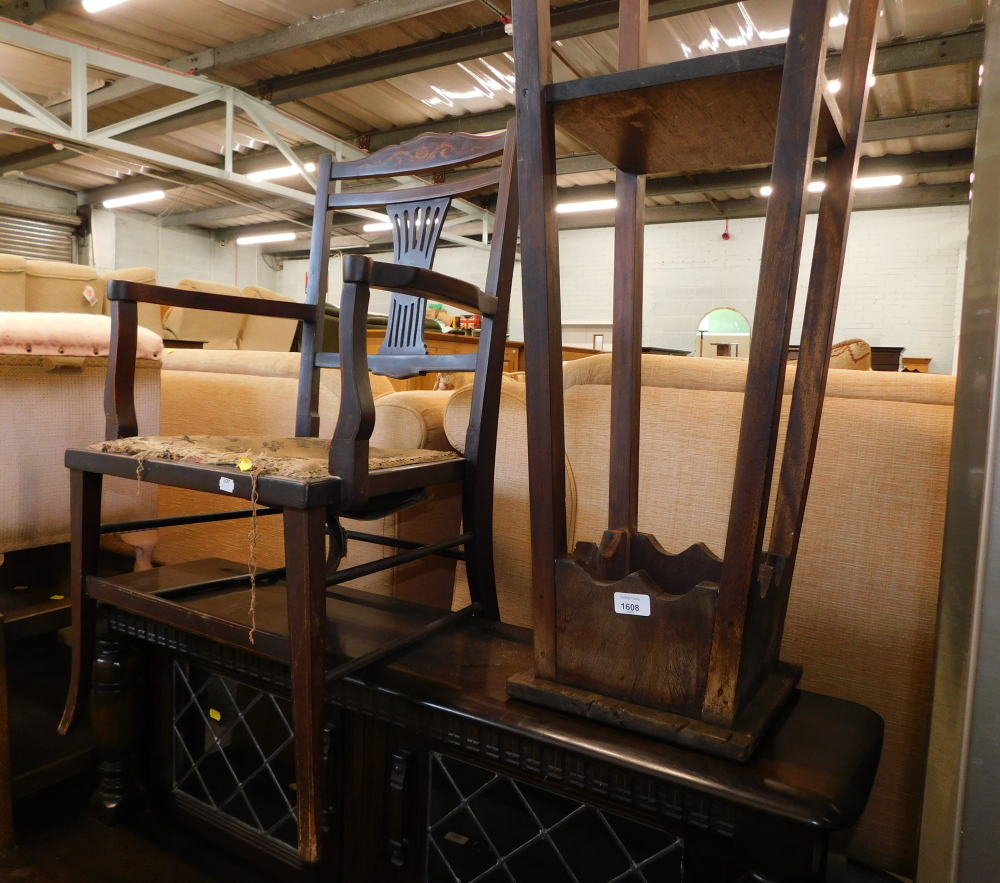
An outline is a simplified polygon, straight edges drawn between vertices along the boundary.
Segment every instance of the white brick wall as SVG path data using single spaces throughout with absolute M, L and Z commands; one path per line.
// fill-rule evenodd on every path
M 256 246 L 238 246 L 232 241 L 222 246 L 206 232 L 189 227 L 161 227 L 155 220 L 137 215 L 118 213 L 116 217 L 116 267 L 149 266 L 156 270 L 158 284 L 173 285 L 185 277 L 233 284 L 241 288 L 251 285 L 259 285 L 278 291 L 280 274 L 266 266 Z
M 964 206 L 857 212 L 852 219 L 836 329 L 836 340 L 859 336 L 873 345 L 905 346 L 907 355 L 932 357 L 931 371 L 948 374 L 952 369 L 956 324 L 956 293 L 961 291 L 960 257 L 967 233 L 968 209 Z M 708 310 L 724 306 L 740 310 L 753 323 L 764 219 L 730 220 L 730 240 L 722 240 L 723 221 L 652 225 L 646 228 L 644 344 L 694 350 L 696 326 Z M 561 283 L 563 322 L 610 323 L 612 316 L 613 230 L 564 231 L 560 236 Z M 487 253 L 476 249 L 441 248 L 434 268 L 478 284 L 485 280 Z M 799 339 L 816 219 L 813 214 L 807 219 L 792 341 Z M 279 291 L 298 299 L 304 298 L 305 261 L 286 262 Z M 515 274 L 510 323 L 510 339 L 524 339 L 520 268 Z M 339 302 L 340 258 L 331 259 L 331 302 Z M 374 292 L 371 310 L 385 313 L 389 298 Z

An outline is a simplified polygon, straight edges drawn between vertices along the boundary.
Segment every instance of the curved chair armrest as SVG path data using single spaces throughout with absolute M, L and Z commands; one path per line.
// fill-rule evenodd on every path
M 497 308 L 497 298 L 484 292 L 475 285 L 435 271 L 402 264 L 378 262 L 367 256 L 352 255 L 344 257 L 343 272 L 345 283 L 363 283 L 371 287 L 444 302 L 487 316 L 495 316 Z
M 107 297 L 114 307 L 115 302 L 155 303 L 165 306 L 293 319 L 314 319 L 315 308 L 298 302 L 278 301 L 223 294 L 185 290 L 124 280 L 111 280 L 107 287 Z

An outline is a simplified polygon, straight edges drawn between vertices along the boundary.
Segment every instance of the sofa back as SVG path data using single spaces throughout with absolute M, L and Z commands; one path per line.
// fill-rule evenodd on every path
M 296 320 L 254 315 L 248 315 L 238 339 L 238 348 L 244 350 L 290 352 L 298 325 Z M 266 288 L 254 285 L 245 287 L 242 292 L 243 296 L 267 300 L 292 302 L 292 299 Z
M 947 376 L 831 370 L 819 443 L 786 622 L 782 658 L 804 665 L 802 687 L 859 702 L 877 711 L 887 722 L 882 760 L 869 804 L 852 840 L 850 854 L 867 864 L 911 876 L 914 870 L 931 693 L 931 675 L 955 379 Z M 724 550 L 746 373 L 745 361 L 643 356 L 639 528 L 656 536 L 667 551 L 677 552 L 700 540 L 720 555 Z M 599 540 L 607 520 L 611 356 L 598 356 L 568 363 L 564 372 L 569 542 Z M 523 386 L 505 382 L 498 445 L 505 453 L 498 463 L 495 532 L 497 578 L 503 619 L 520 625 L 531 625 L 530 510 L 526 485 L 526 437 Z M 451 443 L 461 443 L 470 392 L 458 391 L 445 417 Z M 456 585 L 456 604 L 463 603 L 464 585 Z M 794 368 L 790 366 L 785 389 L 790 391 Z
M 131 267 L 100 274 L 98 278 L 99 288 L 98 293 L 102 301 L 105 314 L 110 316 L 110 303 L 107 299 L 107 282 L 114 280 L 120 280 L 155 285 L 157 281 L 156 272 L 152 267 Z M 150 303 L 139 303 L 137 306 L 138 324 L 152 331 L 162 337 L 164 333 L 160 305 Z
M 23 311 L 25 307 L 25 259 L 14 255 L 0 254 L 0 311 Z
M 25 260 L 25 310 L 32 312 L 65 312 L 101 315 L 103 311 L 102 294 L 96 271 L 89 266 L 57 261 Z

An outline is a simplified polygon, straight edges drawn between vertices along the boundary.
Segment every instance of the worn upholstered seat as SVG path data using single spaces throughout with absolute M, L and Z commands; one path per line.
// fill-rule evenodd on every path
M 179 437 L 133 437 L 92 444 L 91 450 L 128 455 L 143 461 L 150 459 L 228 467 L 258 475 L 272 475 L 309 481 L 331 479 L 328 460 L 329 440 L 318 438 L 293 438 L 226 436 L 183 436 Z M 370 448 L 368 463 L 369 472 L 450 460 L 460 460 L 461 456 L 455 451 L 418 449 L 412 450 L 393 450 Z

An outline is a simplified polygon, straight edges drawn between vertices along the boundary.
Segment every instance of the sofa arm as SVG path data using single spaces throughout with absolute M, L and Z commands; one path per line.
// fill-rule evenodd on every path
M 452 446 L 449 442 L 444 425 L 445 410 L 452 396 L 452 391 L 415 390 L 396 392 L 376 399 L 376 424 L 371 443 L 375 447 L 406 450 L 411 449 L 451 450 Z

